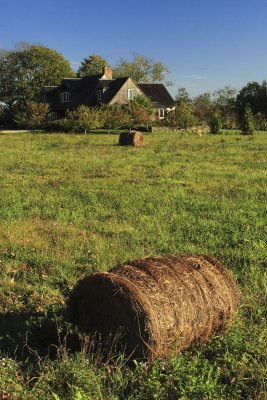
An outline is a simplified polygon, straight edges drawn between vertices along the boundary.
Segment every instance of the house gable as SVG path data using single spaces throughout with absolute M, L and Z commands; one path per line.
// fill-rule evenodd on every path
M 123 104 L 127 103 L 130 99 L 129 97 L 129 93 L 132 93 L 132 98 L 136 97 L 137 95 L 141 95 L 143 94 L 139 87 L 138 86 L 134 81 L 132 78 L 128 77 L 129 78 L 121 78 L 126 80 L 125 81 L 123 85 L 119 89 L 114 96 L 109 102 L 110 105 L 117 103 L 119 104 Z

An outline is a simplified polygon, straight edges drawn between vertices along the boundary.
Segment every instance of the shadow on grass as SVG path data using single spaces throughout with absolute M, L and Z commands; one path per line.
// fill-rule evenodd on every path
M 21 361 L 28 359 L 32 357 L 36 359 L 36 355 L 43 357 L 47 356 L 52 359 L 57 356 L 59 348 L 63 346 L 71 352 L 81 351 L 81 341 L 77 332 L 65 322 L 63 312 L 47 314 L 37 313 L 17 312 L 19 313 L 4 313 L 0 314 L 0 354 L 11 357 Z

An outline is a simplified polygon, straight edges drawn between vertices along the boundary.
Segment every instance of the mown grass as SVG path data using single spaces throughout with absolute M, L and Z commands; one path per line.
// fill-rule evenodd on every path
M 118 135 L 0 134 L 1 157 L 0 241 L 0 393 L 10 399 L 98 399 L 265 399 L 267 395 L 267 229 L 267 137 L 266 133 L 259 133 L 252 137 L 245 137 L 229 134 L 200 136 L 171 133 L 146 135 L 144 148 L 124 148 L 117 146 Z M 143 363 L 130 369 L 122 355 L 103 364 L 97 355 L 92 355 L 86 338 L 65 322 L 62 312 L 67 296 L 78 279 L 94 271 L 106 270 L 125 260 L 144 256 L 166 254 L 172 252 L 199 252 L 213 255 L 232 270 L 241 287 L 243 296 L 239 314 L 234 325 L 227 335 L 215 338 L 205 345 L 198 346 L 168 360 L 158 360 L 149 368 Z

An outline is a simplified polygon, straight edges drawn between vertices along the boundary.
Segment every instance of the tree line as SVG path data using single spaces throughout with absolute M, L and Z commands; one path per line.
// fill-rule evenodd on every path
M 59 85 L 64 77 L 80 77 L 101 73 L 104 66 L 109 64 L 107 60 L 96 53 L 84 58 L 76 73 L 72 69 L 69 61 L 56 51 L 39 44 L 22 43 L 12 50 L 0 50 L 0 126 L 18 126 L 29 125 L 38 127 L 48 123 L 49 107 L 41 103 L 40 90 L 41 86 L 48 86 Z M 194 125 L 208 125 L 211 132 L 216 133 L 222 128 L 229 129 L 241 129 L 244 134 L 252 133 L 254 129 L 267 130 L 267 84 L 264 80 L 262 83 L 250 82 L 239 91 L 229 86 L 202 94 L 192 99 L 185 88 L 179 88 L 175 100 L 175 111 L 169 112 L 162 123 L 173 128 L 188 129 Z M 132 105 L 124 106 L 116 106 L 112 112 L 104 105 L 101 109 L 88 110 L 83 107 L 79 109 L 80 120 L 95 121 L 86 124 L 87 127 L 107 126 L 141 124 L 150 125 L 154 119 L 153 105 L 139 97 Z M 164 82 L 167 86 L 172 83 L 166 81 L 166 76 L 169 72 L 168 68 L 161 62 L 153 60 L 139 54 L 133 54 L 133 58 L 129 60 L 121 58 L 116 65 L 112 66 L 114 78 L 125 76 L 130 76 L 138 82 Z M 65 125 L 65 129 L 79 119 L 77 115 L 78 109 L 69 113 L 66 119 L 58 124 Z
M 239 129 L 245 134 L 251 134 L 256 130 L 267 130 L 267 82 L 263 81 L 261 84 L 257 82 L 250 82 L 239 91 L 229 86 L 209 92 L 204 93 L 192 99 L 185 88 L 179 88 L 175 101 L 176 107 L 174 112 L 167 115 L 166 122 L 169 126 L 176 127 L 186 130 L 192 126 L 196 125 L 207 125 L 211 133 L 218 133 L 222 128 L 227 130 L 234 129 Z

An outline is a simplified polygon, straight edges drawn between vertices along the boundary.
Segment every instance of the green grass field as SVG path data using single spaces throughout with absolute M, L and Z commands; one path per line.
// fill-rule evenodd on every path
M 125 148 L 117 146 L 118 134 L 69 135 L 59 134 L 0 134 L 0 185 L 1 191 L 0 204 L 0 399 L 70 400 L 177 399 L 267 399 L 267 144 L 267 133 L 258 133 L 251 138 L 235 134 L 198 136 L 173 133 L 150 134 L 145 136 L 145 146 L 141 148 Z M 242 302 L 236 322 L 226 335 L 214 338 L 207 344 L 195 347 L 182 354 L 171 356 L 167 361 L 157 360 L 149 369 L 144 363 L 129 368 L 121 355 L 103 364 L 98 356 L 91 353 L 89 340 L 66 323 L 62 314 L 65 300 L 78 279 L 95 271 L 105 271 L 121 262 L 138 257 L 167 254 L 172 252 L 202 252 L 216 257 L 232 271 L 242 290 Z

